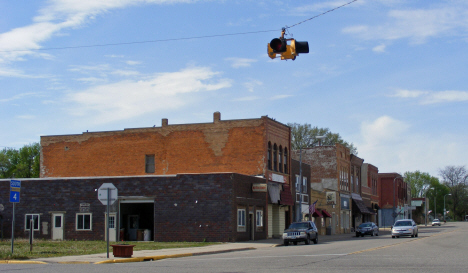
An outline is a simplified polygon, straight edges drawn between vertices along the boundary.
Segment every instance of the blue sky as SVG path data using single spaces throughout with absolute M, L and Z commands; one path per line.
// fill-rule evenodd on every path
M 39 1 L 0 1 L 0 112 L 1 116 L 0 147 L 19 148 L 28 143 L 39 142 L 42 135 L 79 134 L 86 131 L 120 130 L 126 128 L 161 126 L 161 118 L 169 118 L 169 124 L 212 122 L 213 112 L 220 111 L 222 120 L 256 118 L 267 115 L 283 123 L 293 122 L 328 128 L 356 146 L 360 157 L 379 168 L 380 172 L 424 171 L 437 176 L 438 170 L 448 165 L 468 165 L 467 85 L 468 59 L 468 2 L 464 0 L 417 1 L 391 0 L 361 0 L 288 29 L 287 37 L 309 42 L 310 54 L 302 54 L 294 61 L 271 60 L 267 54 L 267 45 L 271 39 L 280 36 L 281 28 L 293 25 L 351 1 L 347 0 L 318 1 L 200 0 L 60 0 Z M 227 36 L 195 39 L 184 38 L 216 35 Z

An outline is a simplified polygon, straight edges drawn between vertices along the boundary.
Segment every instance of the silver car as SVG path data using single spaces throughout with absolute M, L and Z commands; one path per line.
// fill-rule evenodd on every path
M 393 238 L 398 238 L 401 236 L 405 236 L 418 237 L 418 228 L 416 223 L 411 219 L 403 219 L 395 222 L 395 223 L 392 227 L 391 233 L 392 237 Z

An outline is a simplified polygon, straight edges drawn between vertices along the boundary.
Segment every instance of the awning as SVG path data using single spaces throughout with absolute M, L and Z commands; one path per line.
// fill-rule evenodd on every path
M 279 184 L 273 183 L 268 183 L 268 190 L 270 201 L 273 204 L 278 204 L 278 203 L 280 199 L 280 189 Z
M 354 205 L 361 214 L 372 214 L 365 205 L 363 201 L 361 200 L 352 199 Z
M 283 184 L 283 191 L 281 191 L 280 196 L 280 204 L 282 205 L 286 205 L 293 206 L 294 204 L 294 200 L 293 200 L 290 188 L 291 187 L 287 184 Z
M 323 218 L 324 217 L 330 217 L 331 218 L 330 212 L 329 214 L 324 208 L 322 211 Z
M 316 208 L 312 214 L 313 217 L 323 217 L 321 213 L 320 213 Z
M 370 214 L 375 215 L 376 214 L 372 208 L 368 207 L 367 208 L 370 213 Z

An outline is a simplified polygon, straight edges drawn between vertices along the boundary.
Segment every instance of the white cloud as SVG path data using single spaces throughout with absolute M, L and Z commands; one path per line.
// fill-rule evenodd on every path
M 356 35 L 363 39 L 370 40 L 394 40 L 407 38 L 413 43 L 423 43 L 430 38 L 451 35 L 458 35 L 462 37 L 466 36 L 468 28 L 467 11 L 467 7 L 466 3 L 460 2 L 447 1 L 439 4 L 435 7 L 423 9 L 392 10 L 388 12 L 388 23 L 374 26 L 360 25 L 347 27 L 342 30 L 345 33 Z
M 73 103 L 76 105 L 70 108 L 71 114 L 93 119 L 97 123 L 103 123 L 127 119 L 144 115 L 153 112 L 179 108 L 191 102 L 190 94 L 205 91 L 215 91 L 230 87 L 232 82 L 228 79 L 222 78 L 217 78 L 220 74 L 205 67 L 191 67 L 177 72 L 156 74 L 139 80 L 129 80 L 103 85 L 93 87 L 81 92 L 70 94 L 66 99 L 68 103 Z
M 246 82 L 243 84 L 246 89 L 250 92 L 254 92 L 254 90 L 255 88 L 263 85 L 263 82 L 256 80 L 251 80 L 247 82 Z
M 377 146 L 383 143 L 395 143 L 401 140 L 405 132 L 410 126 L 404 122 L 394 119 L 388 116 L 383 116 L 371 122 L 363 122 L 361 126 L 361 131 L 363 132 L 363 136 L 367 144 L 371 146 Z
M 410 98 L 415 98 L 419 97 L 428 93 L 427 91 L 411 90 L 406 90 L 400 89 L 396 91 L 394 95 L 392 95 L 393 97 Z
M 271 100 L 279 100 L 291 97 L 294 95 L 276 95 L 272 97 L 271 96 Z
M 243 97 L 232 100 L 235 101 L 251 101 L 258 100 L 261 98 L 257 96 L 246 96 L 248 97 Z
M 231 57 L 233 58 L 227 58 L 224 60 L 232 62 L 231 66 L 234 68 L 249 67 L 253 64 L 251 63 L 257 62 L 257 60 L 253 59 L 241 58 L 237 58 Z
M 387 116 L 382 116 L 373 121 L 362 123 L 359 140 L 354 142 L 358 148 L 359 156 L 365 159 L 365 162 L 372 164 L 378 167 L 380 172 L 397 172 L 402 174 L 407 171 L 414 171 L 418 170 L 428 172 L 434 176 L 438 176 L 438 170 L 448 165 L 460 165 L 467 164 L 465 153 L 468 149 L 468 144 L 464 141 L 465 137 L 435 130 L 429 135 L 422 132 L 414 131 L 413 127 L 406 123 Z
M 141 64 L 141 62 L 137 61 L 133 61 L 129 60 L 129 61 L 124 62 L 128 65 L 134 66 L 135 65 Z
M 92 85 L 101 83 L 106 82 L 106 80 L 101 78 L 93 77 L 88 77 L 84 78 L 80 78 L 76 80 L 84 83 L 92 84 L 94 84 Z
M 291 13 L 294 14 L 301 15 L 308 14 L 314 12 L 322 12 L 342 6 L 352 1 L 350 0 L 336 0 L 332 1 L 325 1 L 318 3 L 310 4 L 298 7 L 291 9 Z M 350 4 L 353 6 L 357 6 L 361 5 L 365 2 L 363 1 L 357 1 Z
M 43 93 L 39 93 L 32 92 L 28 93 L 23 93 L 15 95 L 9 98 L 4 98 L 0 99 L 0 102 L 9 102 L 17 100 L 21 100 L 25 98 L 34 97 L 40 97 L 44 95 Z
M 89 21 L 94 19 L 97 16 L 110 10 L 141 4 L 158 4 L 189 3 L 196 2 L 196 0 L 99 0 L 50 0 L 46 6 L 39 11 L 39 15 L 34 18 L 34 23 L 23 27 L 16 28 L 7 32 L 0 34 L 0 63 L 5 63 L 15 61 L 20 61 L 24 56 L 31 55 L 42 56 L 33 50 L 41 49 L 41 43 L 46 41 L 55 35 L 63 35 L 62 31 L 66 29 L 81 27 Z
M 384 53 L 386 48 L 386 45 L 385 44 L 381 44 L 377 46 L 372 49 L 375 52 L 380 53 Z
M 424 104 L 432 104 L 436 103 L 453 102 L 459 102 L 468 101 L 468 92 L 464 91 L 440 91 L 442 92 L 437 92 L 431 93 L 421 102 Z
M 468 101 L 468 91 L 458 91 L 452 90 L 435 92 L 431 91 L 409 90 L 405 90 L 401 89 L 396 91 L 392 96 L 394 97 L 407 98 L 419 98 L 421 104 L 431 104 L 451 102 L 461 102 Z

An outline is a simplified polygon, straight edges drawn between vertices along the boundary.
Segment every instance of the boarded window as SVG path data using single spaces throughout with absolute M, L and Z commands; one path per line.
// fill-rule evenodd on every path
M 153 155 L 146 155 L 145 164 L 145 172 L 148 173 L 154 173 L 155 171 L 155 156 Z

